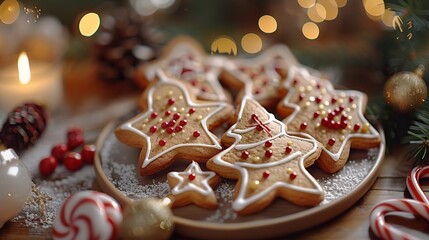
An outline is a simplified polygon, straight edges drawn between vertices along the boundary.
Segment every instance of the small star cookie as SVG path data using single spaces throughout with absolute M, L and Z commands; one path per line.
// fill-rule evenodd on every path
M 285 125 L 268 112 L 259 104 L 259 103 L 245 96 L 238 111 L 237 122 L 222 136 L 222 143 L 229 147 L 207 161 L 207 168 L 228 179 L 238 179 L 235 191 L 235 197 L 232 208 L 240 214 L 250 214 L 266 208 L 275 198 L 280 197 L 300 206 L 315 206 L 323 200 L 324 192 L 320 186 L 305 168 L 311 165 L 319 156 L 321 152 L 319 144 L 312 137 L 304 138 L 288 135 L 285 130 Z
M 366 96 L 363 92 L 348 90 L 335 90 L 329 81 L 311 76 L 305 69 L 292 67 L 289 72 L 289 76 L 284 83 L 283 88 L 287 93 L 285 97 L 279 104 L 277 108 L 279 115 L 288 117 L 284 120 L 289 132 L 293 132 L 308 133 L 322 144 L 323 150 L 319 160 L 316 162 L 321 169 L 329 173 L 334 173 L 341 169 L 348 159 L 350 148 L 365 149 L 378 146 L 380 143 L 380 135 L 369 123 L 363 115 L 366 104 Z
M 257 57 L 249 59 L 241 59 L 229 60 L 227 64 L 224 65 L 224 70 L 221 76 L 223 82 L 229 87 L 233 89 L 241 89 L 236 99 L 239 103 L 244 95 L 250 96 L 265 107 L 269 108 L 275 106 L 279 100 L 278 89 L 283 78 L 286 76 L 288 67 L 292 65 L 298 65 L 298 63 L 288 48 L 283 45 L 277 45 L 270 48 Z
M 160 67 L 166 74 L 166 75 L 174 77 L 190 84 L 191 88 L 196 92 L 196 97 L 202 100 L 219 101 L 230 101 L 230 96 L 221 86 L 218 78 L 220 74 L 222 66 L 224 62 L 224 58 L 220 56 L 207 56 L 202 47 L 192 38 L 184 36 L 179 36 L 170 41 L 164 49 L 163 53 L 159 60 L 150 63 L 146 63 L 140 66 L 138 72 L 138 80 L 144 85 L 152 81 L 156 78 L 156 72 Z
M 167 178 L 171 188 L 172 188 L 171 193 L 174 199 L 173 207 L 179 207 L 187 205 L 193 203 L 199 206 L 204 208 L 213 209 L 217 207 L 217 201 L 212 187 L 215 187 L 219 182 L 221 178 L 211 171 L 202 171 L 200 167 L 197 163 L 193 161 L 186 169 L 184 172 L 172 172 L 168 173 Z
M 124 123 L 115 130 L 116 137 L 122 142 L 131 146 L 142 148 L 139 160 L 139 171 L 141 175 L 149 175 L 157 172 L 169 166 L 176 159 L 181 158 L 204 162 L 222 150 L 217 138 L 210 130 L 211 130 L 228 120 L 234 111 L 232 106 L 225 102 L 199 101 L 195 101 L 185 85 L 168 77 L 160 71 L 159 76 L 160 80 L 147 88 L 142 97 L 141 107 L 145 111 Z

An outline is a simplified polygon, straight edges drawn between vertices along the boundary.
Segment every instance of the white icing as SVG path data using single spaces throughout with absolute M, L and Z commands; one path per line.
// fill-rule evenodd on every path
M 300 75 L 304 78 L 311 81 L 324 83 L 327 85 L 323 85 L 329 93 L 333 96 L 337 96 L 344 92 L 347 96 L 351 96 L 356 98 L 356 104 L 360 107 L 356 111 L 360 121 L 363 123 L 367 122 L 363 114 L 362 104 L 363 100 L 363 95 L 361 92 L 352 90 L 343 90 L 339 91 L 334 89 L 332 85 L 326 80 L 321 79 L 311 75 L 310 74 L 307 69 L 300 67 L 291 67 L 288 72 L 288 75 L 284 83 L 284 88 L 288 89 L 288 92 L 284 99 L 281 101 L 284 106 L 294 109 L 292 113 L 286 118 L 282 121 L 288 126 L 297 115 L 302 108 L 297 104 L 291 103 L 290 99 L 296 93 L 296 88 L 292 86 L 293 79 L 296 75 Z M 365 138 L 369 139 L 380 138 L 379 134 L 372 125 L 369 125 L 369 134 L 365 133 L 356 132 L 352 132 L 346 136 L 342 142 L 338 152 L 334 153 L 328 149 L 322 144 L 323 151 L 329 155 L 334 161 L 338 161 L 341 154 L 347 142 L 352 138 Z M 297 132 L 289 132 L 293 134 L 297 134 Z
M 178 43 L 174 47 L 165 58 L 163 58 L 160 62 L 156 62 L 150 65 L 146 68 L 144 73 L 147 79 L 151 80 L 155 79 L 157 70 L 161 67 L 168 74 L 170 74 L 175 77 L 181 79 L 181 71 L 184 66 L 194 70 L 198 70 L 196 74 L 203 76 L 206 83 L 210 86 L 214 93 L 198 91 L 198 95 L 202 96 L 205 99 L 214 99 L 224 101 L 228 100 L 227 99 L 218 78 L 224 63 L 223 57 L 204 57 L 199 50 L 191 43 L 183 41 Z M 193 56 L 193 60 L 182 59 L 178 64 L 169 65 L 172 60 L 176 60 L 189 55 Z M 204 72 L 203 65 L 209 66 L 208 72 Z
M 179 181 L 175 187 L 170 191 L 174 195 L 179 195 L 186 192 L 193 191 L 197 192 L 202 195 L 206 196 L 210 196 L 210 195 L 214 196 L 214 192 L 209 183 L 210 179 L 214 178 L 217 175 L 211 171 L 202 171 L 199 165 L 194 160 L 186 169 L 184 172 L 172 172 L 168 173 L 169 176 L 175 178 Z M 196 178 L 192 181 L 186 180 L 192 172 L 196 174 Z M 200 186 L 194 183 L 197 179 L 198 176 L 202 176 L 203 178 L 200 182 L 202 186 Z
M 224 155 L 232 150 L 243 150 L 243 147 L 236 148 L 243 137 L 235 132 L 236 126 L 242 117 L 246 102 L 251 98 L 249 96 L 245 96 L 242 101 L 238 115 L 237 122 L 227 131 L 226 135 L 235 139 L 234 143 L 227 149 L 221 152 L 211 159 L 216 164 L 238 170 L 241 176 L 241 183 L 240 188 L 232 206 L 234 210 L 238 211 L 242 210 L 248 206 L 266 196 L 270 192 L 278 188 L 287 188 L 310 194 L 319 195 L 323 195 L 323 190 L 313 177 L 308 173 L 304 166 L 304 159 L 305 159 L 317 151 L 317 142 L 313 139 L 306 139 L 287 135 L 285 131 L 285 125 L 276 119 L 271 114 L 264 110 L 266 114 L 270 116 L 268 122 L 275 122 L 281 126 L 280 133 L 270 139 L 272 139 L 283 136 L 286 136 L 290 138 L 312 143 L 313 147 L 311 150 L 303 154 L 299 151 L 289 155 L 283 159 L 276 162 L 265 163 L 257 164 L 238 162 L 234 164 L 228 162 L 222 159 Z M 306 178 L 310 181 L 314 188 L 307 188 L 284 182 L 277 182 L 258 193 L 247 198 L 245 196 L 249 181 L 249 176 L 247 168 L 265 168 L 280 165 L 297 158 L 295 157 L 299 157 L 298 162 L 299 169 Z M 255 147 L 265 143 L 267 140 L 266 140 L 251 144 L 241 144 L 242 146 Z
M 213 148 L 221 150 L 222 148 L 218 142 L 217 137 L 208 130 L 207 124 L 207 120 L 214 115 L 219 112 L 229 104 L 222 102 L 213 102 L 202 104 L 197 104 L 192 101 L 187 90 L 185 86 L 178 81 L 170 80 L 160 69 L 157 74 L 160 80 L 153 86 L 149 90 L 147 99 L 148 109 L 145 113 L 138 115 L 125 123 L 118 128 L 125 131 L 130 131 L 144 138 L 147 142 L 147 149 L 143 161 L 142 168 L 146 167 L 149 164 L 155 160 L 162 155 L 168 152 L 177 148 L 188 146 L 193 147 L 204 147 Z M 200 123 L 203 130 L 209 137 L 212 143 L 211 144 L 199 143 L 189 143 L 177 144 L 160 152 L 154 156 L 150 158 L 149 156 L 151 151 L 151 144 L 150 137 L 142 131 L 138 129 L 133 126 L 135 123 L 139 122 L 143 119 L 148 118 L 153 111 L 152 105 L 154 97 L 153 94 L 156 88 L 166 84 L 168 85 L 172 85 L 179 88 L 183 93 L 186 104 L 191 107 L 206 108 L 215 109 L 201 119 Z

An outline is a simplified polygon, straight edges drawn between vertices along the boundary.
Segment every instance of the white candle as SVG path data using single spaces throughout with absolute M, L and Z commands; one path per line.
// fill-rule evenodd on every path
M 58 107 L 62 101 L 63 94 L 62 83 L 62 76 L 61 65 L 57 64 L 39 61 L 29 61 L 24 58 L 28 57 L 24 54 L 20 54 L 20 58 L 17 63 L 8 65 L 4 68 L 0 69 L 0 110 L 7 112 L 20 105 L 27 102 L 33 102 L 44 106 L 51 111 Z

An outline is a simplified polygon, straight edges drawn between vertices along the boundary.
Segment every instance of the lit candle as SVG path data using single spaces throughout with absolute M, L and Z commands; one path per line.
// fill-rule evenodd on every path
M 53 110 L 62 102 L 62 75 L 61 66 L 57 64 L 39 61 L 32 61 L 30 62 L 25 52 L 22 52 L 18 58 L 17 65 L 11 64 L 0 70 L 0 111 L 9 111 L 15 107 L 27 102 L 33 102 L 44 106 L 49 110 Z

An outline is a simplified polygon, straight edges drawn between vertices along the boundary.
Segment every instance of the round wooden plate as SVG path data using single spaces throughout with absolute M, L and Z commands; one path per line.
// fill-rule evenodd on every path
M 377 178 L 377 173 L 385 153 L 384 137 L 379 147 L 366 150 L 351 150 L 349 160 L 343 169 L 334 174 L 327 174 L 323 172 L 316 166 L 311 166 L 308 170 L 316 179 L 325 190 L 325 200 L 316 207 L 306 208 L 296 206 L 279 198 L 263 211 L 247 216 L 239 216 L 230 209 L 235 181 L 223 180 L 215 190 L 219 203 L 218 210 L 206 210 L 193 205 L 180 208 L 173 209 L 173 219 L 176 225 L 175 231 L 181 235 L 201 239 L 264 239 L 281 236 L 313 227 L 336 216 L 350 207 L 367 192 Z M 114 197 L 123 205 L 127 204 L 132 200 L 144 197 L 164 197 L 168 194 L 170 189 L 166 180 L 166 171 L 183 171 L 190 161 L 177 161 L 167 170 L 148 177 L 140 177 L 137 170 L 137 165 L 140 149 L 131 148 L 119 142 L 113 132 L 116 126 L 134 115 L 128 115 L 107 125 L 100 135 L 97 142 L 97 152 L 95 162 L 95 168 L 97 180 L 102 190 Z

